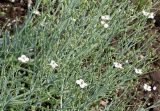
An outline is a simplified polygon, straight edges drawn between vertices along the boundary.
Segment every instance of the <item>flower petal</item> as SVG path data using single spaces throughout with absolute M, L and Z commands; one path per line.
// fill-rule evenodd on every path
M 53 60 L 52 60 L 49 65 L 54 69 L 54 68 L 58 67 L 58 64 Z
M 155 86 L 154 85 L 153 90 L 156 90 L 158 88 Z
M 27 56 L 23 55 L 22 54 L 19 58 L 18 56 L 18 60 L 24 63 L 25 63 L 29 61 L 29 58 Z
M 104 25 L 104 28 L 108 28 L 109 26 L 106 22 Z
M 77 80 L 76 79 L 76 84 L 80 85 L 81 84 L 85 82 L 81 79 Z
M 101 24 L 104 25 L 105 23 L 105 21 L 101 21 Z
M 105 20 L 111 20 L 111 19 L 110 15 L 105 15 L 100 17 L 102 18 L 100 19 Z
M 85 83 L 81 84 L 80 85 L 81 88 L 86 88 L 84 87 L 89 86 Z
M 142 69 L 139 69 L 135 68 L 134 71 L 135 69 L 135 73 L 140 74 L 142 74 Z
M 121 64 L 117 62 L 113 62 L 114 67 L 123 69 L 122 64 Z

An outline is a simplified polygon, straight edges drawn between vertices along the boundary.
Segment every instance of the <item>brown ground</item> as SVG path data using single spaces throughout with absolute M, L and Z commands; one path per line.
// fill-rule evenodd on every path
M 24 19 L 25 14 L 26 15 L 28 7 L 28 3 L 27 1 L 29 0 L 15 0 L 15 2 L 11 2 L 8 0 L 0 0 L 0 28 L 1 28 L 0 32 L 6 30 L 6 29 L 12 31 L 15 24 L 22 24 Z M 1 32 L 0 35 L 1 37 Z
M 158 101 L 159 99 L 160 101 L 160 70 L 157 70 L 160 69 L 160 13 L 157 12 L 156 16 L 155 17 L 154 28 L 153 26 L 152 32 L 156 32 L 156 38 L 157 36 L 155 43 L 153 43 L 152 47 L 156 52 L 158 56 L 157 55 L 157 59 L 152 65 L 153 69 L 157 68 L 156 69 L 154 72 L 153 72 L 142 75 L 144 76 L 139 77 L 139 83 L 134 89 L 133 87 L 132 93 L 128 92 L 130 93 L 126 96 L 135 96 L 130 103 L 129 103 L 127 108 L 125 110 L 132 111 L 130 110 L 135 111 L 140 103 L 145 103 L 146 101 L 146 106 L 144 107 L 148 107 L 152 105 Z M 13 3 L 8 0 L 1 0 L 0 3 L 0 29 L 1 27 L 0 34 L 1 37 L 1 31 L 8 30 L 12 32 L 13 28 L 15 24 L 22 24 L 24 20 L 25 15 L 27 14 L 28 6 L 28 1 L 30 0 L 15 0 L 17 1 Z M 157 87 L 157 90 L 149 92 L 143 90 L 143 87 L 144 83 L 149 83 L 152 87 L 155 86 Z M 160 107 L 154 107 L 156 108 L 152 108 L 148 111 L 160 111 Z M 108 104 L 104 101 L 100 101 L 100 104 Z

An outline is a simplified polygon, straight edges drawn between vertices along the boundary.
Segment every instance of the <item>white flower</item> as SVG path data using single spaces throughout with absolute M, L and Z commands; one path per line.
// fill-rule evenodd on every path
M 101 21 L 101 24 L 104 25 L 105 23 L 105 21 Z
M 29 61 L 29 58 L 27 56 L 23 55 L 22 54 L 19 58 L 18 56 L 18 60 L 24 63 L 25 63 Z
M 156 90 L 158 88 L 155 86 L 154 85 L 153 90 Z
M 105 16 L 101 16 L 102 22 L 101 20 L 101 24 L 105 27 L 103 28 L 108 28 L 109 26 L 109 24 L 104 21 L 108 20 L 112 20 L 111 19 L 110 15 L 103 15 Z
M 54 69 L 59 66 L 58 65 L 54 60 L 53 60 L 52 59 L 49 65 Z
M 41 13 L 37 10 L 34 10 L 33 13 L 34 14 L 39 16 L 40 14 Z
M 34 51 L 34 49 L 32 48 L 30 49 L 28 50 L 30 51 Z
M 152 12 L 150 13 L 143 10 L 142 12 L 144 16 L 145 16 L 152 19 L 154 18 L 154 13 Z
M 101 21 L 101 24 L 105 27 L 103 28 L 108 28 L 109 26 L 109 24 L 104 21 Z
M 135 73 L 140 74 L 142 74 L 142 69 L 139 69 L 135 68 L 134 71 L 135 69 Z
M 129 60 L 126 60 L 125 63 L 128 64 L 129 62 Z
M 74 18 L 70 19 L 75 22 L 77 20 Z
M 82 88 L 84 88 L 89 85 L 86 83 L 81 79 L 78 80 L 76 80 L 76 84 L 77 84 Z
M 145 83 L 143 87 L 145 91 L 151 91 L 151 86 L 150 86 L 146 84 Z
M 154 13 L 153 12 L 149 14 L 148 18 L 154 19 Z
M 109 26 L 106 22 L 104 25 L 104 28 L 108 28 Z
M 118 68 L 123 69 L 122 64 L 121 64 L 117 62 L 113 62 L 114 67 Z
M 110 15 L 105 15 L 100 17 L 102 18 L 100 19 L 105 20 L 111 20 L 111 19 Z

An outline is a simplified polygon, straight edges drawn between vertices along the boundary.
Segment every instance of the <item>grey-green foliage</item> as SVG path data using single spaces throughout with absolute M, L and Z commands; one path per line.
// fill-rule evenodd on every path
M 62 0 L 58 2 L 56 8 L 52 6 L 55 4 L 56 0 L 46 0 L 37 2 L 34 8 L 38 8 L 40 2 L 43 4 L 39 6 L 43 9 L 40 16 L 36 16 L 30 12 L 28 14 L 26 18 L 25 25 L 17 30 L 13 36 L 10 46 L 4 44 L 1 53 L 1 58 L 0 65 L 1 63 L 0 90 L 0 106 L 2 110 L 10 110 L 12 111 L 39 108 L 44 111 L 49 110 L 43 104 L 48 104 L 52 111 L 55 110 L 62 110 L 66 111 L 73 110 L 77 111 L 92 110 L 96 108 L 99 104 L 93 105 L 101 98 L 112 98 L 112 102 L 104 109 L 108 111 L 120 111 L 124 110 L 125 106 L 128 103 L 119 97 L 116 97 L 116 92 L 118 89 L 126 91 L 136 82 L 130 82 L 136 78 L 134 74 L 134 68 L 139 67 L 143 69 L 147 68 L 146 64 L 147 64 L 146 60 L 140 60 L 136 57 L 143 52 L 147 52 L 146 48 L 151 39 L 143 39 L 148 36 L 144 31 L 146 20 L 142 13 L 135 10 L 134 6 L 130 4 L 127 0 L 116 1 L 110 0 L 100 0 L 96 1 L 82 0 Z M 110 15 L 112 19 L 106 22 L 109 24 L 109 28 L 105 29 L 100 23 L 102 15 Z M 23 53 L 34 60 L 24 64 L 20 63 L 17 59 Z M 88 85 L 86 88 L 82 89 L 75 83 L 76 80 L 82 78 Z M 121 62 L 124 66 L 123 70 L 114 68 L 112 63 L 116 61 Z M 51 60 L 55 60 L 59 66 L 54 70 L 48 65 Z M 125 64 L 125 60 L 128 60 L 134 63 L 129 65 Z M 112 44 L 114 38 L 116 40 L 116 44 Z M 138 43 L 141 47 L 135 48 Z M 30 49 L 34 49 L 34 51 L 30 51 Z

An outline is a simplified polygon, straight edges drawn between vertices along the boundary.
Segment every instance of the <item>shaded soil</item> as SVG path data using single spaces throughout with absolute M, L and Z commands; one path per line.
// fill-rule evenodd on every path
M 132 89 L 133 90 L 129 92 L 127 96 L 128 97 L 133 97 L 126 108 L 126 111 L 136 111 L 138 108 L 140 104 L 144 104 L 144 108 L 149 108 L 149 111 L 160 111 L 160 107 L 159 105 L 156 107 L 151 107 L 154 105 L 160 100 L 160 71 L 156 71 L 154 72 L 148 73 L 144 75 L 143 75 L 139 78 L 138 85 Z M 144 85 L 145 84 L 150 85 L 151 87 L 151 91 L 145 91 L 143 87 Z M 153 87 L 156 87 L 156 90 L 153 89 Z
M 0 3 L 0 26 L 1 30 L 0 31 L 3 31 L 7 29 L 7 30 L 12 31 L 14 26 L 15 25 L 22 24 L 24 20 L 25 15 L 27 14 L 28 6 L 28 0 L 15 0 L 15 2 L 11 2 L 10 0 L 1 0 Z
M 136 111 L 138 108 L 140 104 L 145 104 L 144 108 L 148 108 L 149 110 L 150 111 L 160 111 L 160 77 L 160 13 L 157 12 L 154 19 L 154 25 L 150 32 L 149 33 L 153 34 L 154 31 L 156 41 L 152 44 L 151 49 L 155 51 L 156 55 L 155 59 L 151 65 L 151 68 L 155 71 L 144 74 L 139 77 L 138 84 L 130 91 L 128 93 L 127 97 L 133 97 L 126 108 L 126 111 Z M 152 90 L 153 91 L 145 91 L 143 87 L 144 85 L 145 84 L 150 85 Z M 156 90 L 153 90 L 154 85 L 156 88 Z

